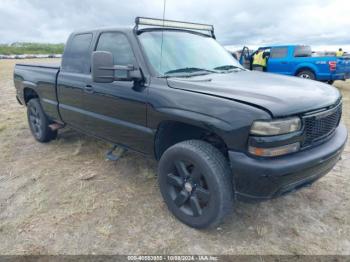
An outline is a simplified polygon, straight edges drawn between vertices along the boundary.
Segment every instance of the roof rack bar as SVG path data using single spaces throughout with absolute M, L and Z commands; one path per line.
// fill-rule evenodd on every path
M 213 25 L 196 23 L 187 22 L 171 20 L 166 20 L 153 18 L 141 17 L 136 17 L 135 22 L 135 30 L 138 30 L 139 25 L 150 26 L 156 26 L 170 28 L 189 29 L 193 30 L 206 31 L 210 32 L 211 36 L 215 38 Z

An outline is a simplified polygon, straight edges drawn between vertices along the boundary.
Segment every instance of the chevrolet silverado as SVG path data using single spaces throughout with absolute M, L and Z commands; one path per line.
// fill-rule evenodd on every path
M 310 184 L 329 172 L 339 159 L 347 139 L 347 130 L 340 121 L 342 112 L 342 99 L 338 90 L 332 86 L 314 81 L 246 70 L 216 41 L 213 26 L 209 25 L 138 17 L 134 27 L 98 29 L 75 32 L 69 36 L 60 65 L 17 64 L 14 73 L 14 81 L 18 101 L 27 107 L 29 127 L 35 139 L 40 142 L 48 142 L 56 138 L 58 129 L 68 126 L 81 132 L 143 154 L 153 156 L 158 162 L 158 184 L 166 205 L 176 218 L 195 229 L 218 225 L 233 208 L 236 200 L 254 201 L 271 199 Z

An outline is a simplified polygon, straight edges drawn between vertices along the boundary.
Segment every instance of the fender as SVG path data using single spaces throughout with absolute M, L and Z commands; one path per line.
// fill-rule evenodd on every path
M 148 126 L 156 132 L 162 123 L 170 121 L 175 122 L 181 123 L 189 125 L 206 130 L 216 135 L 222 139 L 227 145 L 232 144 L 232 132 L 236 130 L 236 128 L 228 122 L 208 115 L 187 110 L 180 109 L 164 107 L 160 108 L 153 109 L 148 114 L 152 115 L 149 119 L 153 120 Z
M 165 107 L 161 108 L 157 108 L 157 111 L 164 114 L 171 116 L 172 119 L 166 119 L 169 121 L 177 121 L 192 125 L 213 131 L 218 130 L 227 131 L 231 131 L 232 127 L 229 122 L 204 114 L 182 109 L 172 108 L 168 108 Z
M 152 123 L 153 128 L 151 129 L 155 130 L 154 137 L 154 154 L 157 160 L 165 150 L 159 143 L 159 139 L 167 137 L 172 140 L 173 135 L 171 134 L 164 136 L 163 129 L 164 125 L 168 127 L 167 130 L 175 130 L 172 128 L 176 127 L 174 135 L 181 137 L 184 139 L 186 135 L 193 136 L 198 135 L 198 140 L 202 133 L 211 136 L 216 137 L 224 143 L 226 148 L 229 142 L 228 136 L 233 129 L 232 125 L 226 121 L 204 114 L 176 108 L 163 107 L 161 108 L 157 108 L 152 115 L 158 119 Z M 182 128 L 184 128 L 184 132 L 182 132 Z M 171 125 L 175 124 L 175 126 Z
M 271 117 L 267 112 L 256 107 L 235 101 L 226 99 L 220 97 L 194 92 L 185 92 L 182 90 L 174 88 L 158 88 L 158 84 L 154 84 L 149 90 L 149 102 L 147 108 L 147 126 L 156 131 L 161 123 L 167 121 L 172 121 L 203 129 L 221 138 L 228 148 L 240 151 L 245 149 L 247 140 L 252 122 L 257 119 L 271 119 Z M 216 105 L 215 109 L 210 107 Z M 198 101 L 195 103 L 192 101 Z

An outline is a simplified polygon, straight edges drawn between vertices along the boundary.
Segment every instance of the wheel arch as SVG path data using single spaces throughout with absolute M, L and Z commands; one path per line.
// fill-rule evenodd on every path
M 40 99 L 39 93 L 37 92 L 36 87 L 37 87 L 34 83 L 26 81 L 23 81 L 22 85 L 23 99 L 24 104 L 27 105 L 28 101 L 34 98 L 38 98 Z
M 189 123 L 184 121 L 176 120 L 166 120 L 159 123 L 155 136 L 154 143 L 154 151 L 155 157 L 158 161 L 164 152 L 170 147 L 178 143 L 183 141 L 196 139 L 197 140 L 201 140 L 209 143 L 220 150 L 226 158 L 228 149 L 227 145 L 221 135 L 212 128 L 206 127 L 203 125 L 196 122 Z
M 25 87 L 23 90 L 23 96 L 25 104 L 26 106 L 27 104 L 31 99 L 35 98 L 39 98 L 39 96 L 35 90 L 29 87 Z
M 317 68 L 313 66 L 308 64 L 303 64 L 305 65 L 301 65 L 297 67 L 295 71 L 294 76 L 297 76 L 300 72 L 305 71 L 311 71 L 315 76 L 317 79 Z

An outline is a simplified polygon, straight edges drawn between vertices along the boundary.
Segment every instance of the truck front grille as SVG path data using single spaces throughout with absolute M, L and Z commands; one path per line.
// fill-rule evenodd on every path
M 338 126 L 341 118 L 342 112 L 342 103 L 339 103 L 338 105 L 328 110 L 304 116 L 303 118 L 304 124 L 304 132 L 305 136 L 304 140 L 302 144 L 303 147 L 307 147 L 312 145 L 330 136 L 335 130 Z

